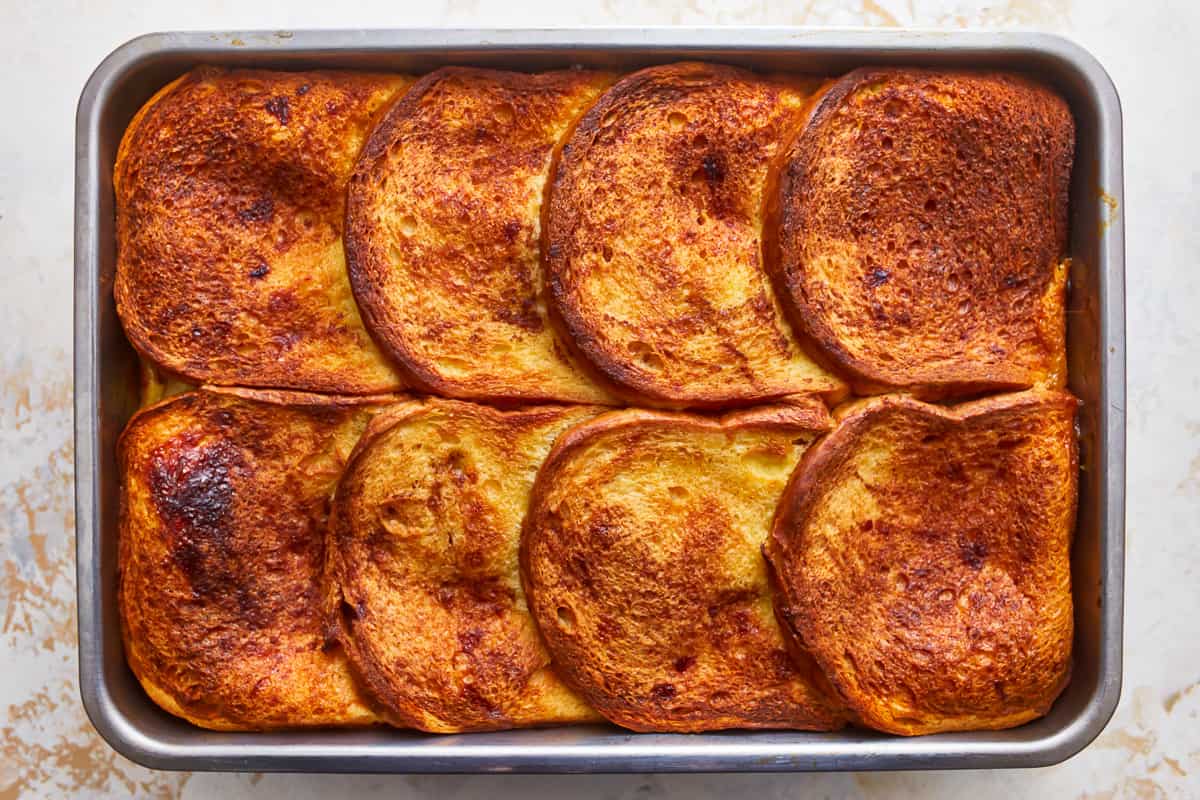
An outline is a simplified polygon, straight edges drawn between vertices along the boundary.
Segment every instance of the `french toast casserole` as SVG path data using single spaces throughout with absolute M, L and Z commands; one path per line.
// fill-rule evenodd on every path
M 207 729 L 243 731 L 382 725 L 447 733 L 606 721 L 645 733 L 771 728 L 829 732 L 850 724 L 899 735 L 1011 728 L 1044 715 L 1070 680 L 1073 628 L 1070 558 L 1078 492 L 1077 400 L 1066 390 L 1067 196 L 1075 146 L 1072 114 L 1057 93 L 1024 75 L 874 66 L 827 79 L 684 61 L 623 74 L 577 69 L 530 73 L 451 66 L 420 76 L 343 71 L 280 72 L 201 66 L 161 89 L 130 122 L 116 157 L 117 311 L 143 366 L 143 407 L 120 436 L 119 612 L 128 664 L 151 699 L 168 712 Z

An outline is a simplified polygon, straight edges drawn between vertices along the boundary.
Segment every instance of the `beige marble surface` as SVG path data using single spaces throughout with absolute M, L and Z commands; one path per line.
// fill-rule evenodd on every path
M 753 796 L 896 797 L 1148 797 L 1200 795 L 1200 412 L 1195 401 L 1200 385 L 1200 161 L 1196 145 L 1200 123 L 1200 5 L 1180 1 L 1090 2 L 1083 0 L 826 0 L 686 2 L 531 0 L 424 0 L 420 3 L 197 0 L 178 8 L 143 0 L 82 2 L 2 0 L 0 34 L 0 458 L 0 797 L 284 797 L 295 800 L 343 795 L 466 798 L 564 796 L 627 798 Z M 1033 28 L 1065 33 L 1092 50 L 1109 69 L 1121 93 L 1126 121 L 1126 222 L 1128 229 L 1129 478 L 1125 692 L 1108 731 L 1081 755 L 1057 767 L 1033 771 L 791 776 L 403 777 L 174 774 L 149 772 L 117 756 L 91 731 L 77 696 L 75 650 L 71 414 L 71 273 L 73 116 L 78 93 L 91 70 L 110 49 L 136 34 L 157 29 L 547 25 L 708 23 Z

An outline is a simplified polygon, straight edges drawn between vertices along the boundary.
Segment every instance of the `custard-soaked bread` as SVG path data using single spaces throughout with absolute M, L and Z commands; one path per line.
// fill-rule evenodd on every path
M 768 549 L 781 591 L 778 610 L 803 648 L 812 654 L 841 697 L 865 725 L 903 735 L 1014 727 L 1046 713 L 1069 679 L 1073 623 L 1069 558 L 1077 495 L 1076 400 L 1065 392 L 1035 390 L 944 408 L 897 395 L 855 403 L 830 435 L 806 453 L 781 503 Z
M 780 184 L 777 277 L 801 333 L 817 343 L 834 367 L 850 376 L 860 394 L 903 387 L 927 399 L 1036 385 L 1061 389 L 1064 380 L 1067 205 L 1074 144 L 1073 120 L 1065 102 L 1050 90 L 1014 75 L 872 68 L 849 73 L 825 91 L 791 153 Z
M 581 371 L 569 350 L 549 325 L 542 296 L 543 277 L 539 254 L 541 206 L 554 151 L 575 121 L 613 79 L 609 74 L 576 70 L 531 74 L 449 66 L 423 77 L 392 108 L 370 136 L 350 185 L 346 238 L 350 277 L 370 330 L 416 384 L 429 391 L 460 398 L 602 402 L 612 398 Z
M 593 720 L 599 717 L 557 679 L 528 610 L 517 570 L 521 523 L 538 467 L 560 431 L 595 414 L 597 407 L 542 407 L 508 411 L 456 401 L 430 400 L 403 404 L 376 419 L 356 450 L 336 495 L 331 536 L 333 586 L 330 601 L 341 617 L 344 645 L 358 675 L 388 710 L 390 720 L 431 732 L 476 731 Z
M 127 660 L 150 697 L 163 708 L 202 727 L 225 731 L 365 724 L 380 721 L 356 688 L 343 653 L 328 638 L 321 588 L 327 509 L 335 482 L 368 420 L 390 397 L 331 398 L 298 393 L 228 389 L 195 391 L 170 398 L 135 415 L 120 439 L 118 458 L 121 473 L 119 603 Z
M 779 497 L 800 454 L 830 424 L 827 412 L 819 401 L 798 399 L 795 404 L 742 411 L 717 419 L 674 413 L 631 410 L 608 413 L 572 429 L 561 437 L 539 474 L 523 536 L 522 571 L 532 610 L 562 677 L 611 722 L 639 731 L 698 731 L 731 728 L 834 729 L 844 721 L 838 706 L 820 689 L 821 681 L 808 657 L 791 658 L 773 612 L 762 548 Z
M 764 268 L 762 250 L 764 200 L 779 156 L 801 119 L 809 85 L 768 80 L 732 67 L 687 63 L 646 69 L 623 78 L 584 116 L 562 153 L 552 187 L 544 244 L 552 309 L 580 352 L 635 402 L 678 407 L 744 404 L 805 392 L 837 393 L 842 384 L 806 358 L 784 318 Z
M 118 152 L 114 175 L 117 215 L 116 304 L 127 334 L 137 349 L 166 370 L 197 383 L 287 388 L 358 395 L 395 389 L 401 381 L 363 327 L 345 271 L 342 237 L 346 185 L 359 149 L 379 111 L 410 81 L 404 77 L 345 72 L 286 73 L 201 67 L 156 93 L 130 124 Z

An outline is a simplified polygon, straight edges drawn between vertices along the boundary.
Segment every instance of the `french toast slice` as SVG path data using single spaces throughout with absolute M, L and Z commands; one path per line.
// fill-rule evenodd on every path
M 902 388 L 927 400 L 1030 387 L 1063 388 L 1065 379 L 1065 320 L 1067 211 L 1075 127 L 1067 103 L 1051 90 L 1016 75 L 895 68 L 858 69 L 832 84 L 820 97 L 788 157 L 772 218 L 778 220 L 777 245 L 772 244 L 769 265 L 799 332 L 818 347 L 831 367 L 848 376 L 859 395 Z
M 599 720 L 596 714 L 557 678 L 529 613 L 517 570 L 520 529 L 537 468 L 561 430 L 595 415 L 599 408 L 546 406 L 504 411 L 459 401 L 432 399 L 402 404 L 378 417 L 357 447 L 336 494 L 331 530 L 330 611 L 340 617 L 342 641 L 356 672 L 393 722 L 431 732 L 479 731 Z
M 364 328 L 346 275 L 342 239 L 346 185 L 358 152 L 373 122 L 389 100 L 412 81 L 402 76 L 346 72 L 278 72 L 198 67 L 158 92 L 134 117 L 119 147 L 114 173 L 117 225 L 116 305 L 127 335 L 136 349 L 166 371 L 193 383 L 282 388 L 342 394 L 366 394 L 397 389 L 403 382 Z
M 779 585 L 778 612 L 797 644 L 813 656 L 841 698 L 865 726 L 900 735 L 1010 728 L 1044 715 L 1069 680 L 1073 627 L 1069 556 L 1077 500 L 1076 400 L 1064 391 L 1032 390 L 997 396 L 947 409 L 894 394 L 851 404 L 833 432 L 805 454 L 781 502 L 767 551 Z
M 128 664 L 150 697 L 165 710 L 202 727 L 219 730 L 259 730 L 319 726 L 349 726 L 383 722 L 355 684 L 343 652 L 329 640 L 322 585 L 327 508 L 336 480 L 369 418 L 394 396 L 327 397 L 283 391 L 203 389 L 173 396 L 136 414 L 120 438 L 119 609 Z
M 763 264 L 764 205 L 784 148 L 802 120 L 802 112 L 814 82 L 770 80 L 737 68 L 695 62 L 647 68 L 622 78 L 586 113 L 562 150 L 553 181 L 543 241 L 551 314 L 576 348 L 633 403 L 673 407 L 717 407 L 762 402 L 808 391 L 837 395 L 844 385 L 806 356 L 786 320 Z
M 390 109 L 365 146 L 349 188 L 346 243 L 351 282 L 368 326 L 380 344 L 422 389 L 450 397 L 513 401 L 613 402 L 613 397 L 588 376 L 548 322 L 542 292 L 544 282 L 539 250 L 543 196 L 555 150 L 579 116 L 614 79 L 606 73 L 570 69 L 536 74 L 448 66 L 423 77 Z
M 520 566 L 529 604 L 561 677 L 611 722 L 638 731 L 690 732 L 734 728 L 836 729 L 845 722 L 839 704 L 822 690 L 820 674 L 803 652 L 792 658 L 775 617 L 762 549 L 776 504 L 802 451 L 830 425 L 827 410 L 817 399 L 797 398 L 794 404 L 743 410 L 718 419 L 688 414 L 639 410 L 614 411 L 577 426 L 561 436 L 539 473 L 523 534 Z

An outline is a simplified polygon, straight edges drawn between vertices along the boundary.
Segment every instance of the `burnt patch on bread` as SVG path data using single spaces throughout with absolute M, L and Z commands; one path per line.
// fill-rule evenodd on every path
M 249 206 L 242 209 L 237 212 L 238 219 L 245 223 L 262 223 L 270 221 L 274 214 L 275 206 L 274 201 L 269 197 L 265 197 L 257 200 Z
M 321 589 L 329 495 L 337 478 L 335 440 L 354 441 L 378 399 L 360 401 L 238 389 L 194 391 L 171 398 L 136 415 L 122 435 L 119 450 L 122 479 L 119 600 L 127 656 L 136 676 L 154 690 L 154 699 L 169 698 L 167 709 L 206 728 L 244 730 L 367 723 L 376 717 L 363 703 L 337 644 L 339 623 L 350 624 L 352 615 Z
M 281 125 L 287 126 L 290 116 L 290 104 L 287 97 L 282 95 L 273 97 L 266 102 L 265 106 L 266 111 L 278 120 Z

